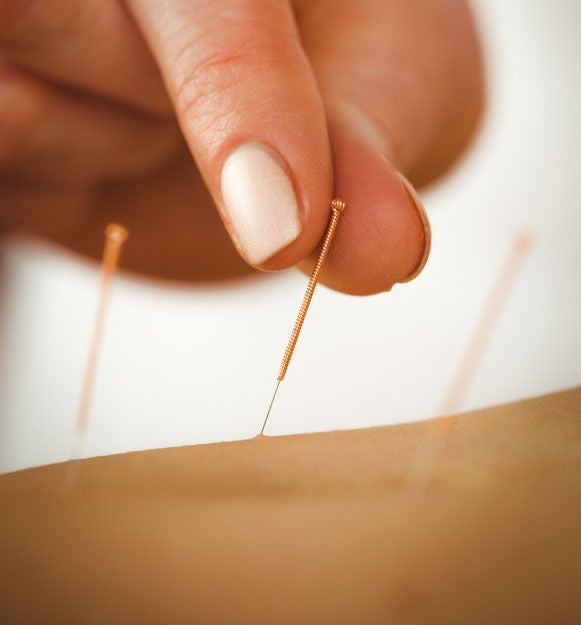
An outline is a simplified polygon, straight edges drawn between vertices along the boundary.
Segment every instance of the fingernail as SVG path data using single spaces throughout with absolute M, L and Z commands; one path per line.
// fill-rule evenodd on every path
M 270 149 L 260 143 L 248 143 L 237 148 L 228 156 L 223 166 L 221 177 L 221 188 L 224 208 L 235 240 L 242 254 L 250 264 L 259 265 L 287 246 L 298 237 L 301 231 L 301 224 L 296 195 L 290 179 Z
M 423 269 L 429 256 L 431 245 L 431 229 L 422 201 L 414 188 L 404 175 L 397 171 L 400 179 L 411 200 L 414 204 L 417 210 L 424 232 L 424 244 L 422 254 L 416 267 L 411 274 L 398 282 L 404 283 L 409 282 L 418 276 Z

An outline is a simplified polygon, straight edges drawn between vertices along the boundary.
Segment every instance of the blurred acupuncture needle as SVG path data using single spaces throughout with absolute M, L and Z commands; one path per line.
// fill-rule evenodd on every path
M 75 481 L 78 477 L 78 471 L 72 461 L 80 458 L 84 437 L 87 427 L 93 390 L 107 314 L 113 277 L 118 267 L 122 248 L 128 237 L 128 232 L 126 228 L 118 224 L 113 223 L 106 226 L 104 248 L 101 264 L 101 282 L 95 322 L 82 387 L 73 441 L 67 473 L 68 481 Z
M 438 416 L 432 420 L 431 435 L 425 438 L 418 455 L 418 462 L 410 480 L 416 485 L 422 485 L 428 482 L 450 434 L 451 422 L 450 416 L 458 413 L 462 408 L 485 352 L 515 284 L 525 259 L 532 245 L 532 236 L 524 231 L 517 234 L 512 241 L 497 278 L 483 309 L 479 320 L 441 405 Z
M 327 256 L 341 215 L 345 208 L 345 202 L 338 198 L 334 198 L 331 202 L 331 214 L 328 226 L 323 241 L 320 253 L 309 280 L 305 294 L 292 330 L 280 367 L 275 389 L 271 400 L 259 435 L 262 436 L 269 418 L 280 384 L 285 376 L 307 313 L 314 292 L 318 281 L 320 272 Z
M 521 232 L 514 237 L 495 284 L 482 311 L 481 316 L 442 404 L 438 413 L 443 416 L 454 414 L 461 410 L 470 387 L 503 310 L 516 281 L 524 260 L 532 245 L 532 237 L 526 232 Z

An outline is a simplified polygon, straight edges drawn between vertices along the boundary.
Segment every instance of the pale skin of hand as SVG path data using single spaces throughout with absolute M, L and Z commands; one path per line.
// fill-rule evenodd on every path
M 112 220 L 125 222 L 133 234 L 123 262 L 127 269 L 167 278 L 212 280 L 242 275 L 250 269 L 237 254 L 218 215 L 223 213 L 219 181 L 222 164 L 231 148 L 243 140 L 268 142 L 287 162 L 301 201 L 302 232 L 294 242 L 258 267 L 272 271 L 297 264 L 308 270 L 325 226 L 331 194 L 340 195 L 348 205 L 322 279 L 334 289 L 360 294 L 384 291 L 413 274 L 426 248 L 425 232 L 416 209 L 397 172 L 406 175 L 417 187 L 435 178 L 455 160 L 473 134 L 482 106 L 482 72 L 476 31 L 464 0 L 313 0 L 290 3 L 286 0 L 128 0 L 121 2 L 110 0 L 0 0 L 0 231 L 23 229 L 39 233 L 80 252 L 98 256 L 104 224 Z
M 282 437 L 132 453 L 81 461 L 78 486 L 65 486 L 66 463 L 0 476 L 0 559 L 3 575 L 0 591 L 1 614 L 11 623 L 203 623 L 335 625 L 359 623 L 411 625 L 580 623 L 581 617 L 578 589 L 581 578 L 581 388 L 565 392 L 451 418 L 444 431 L 449 437 L 443 453 L 423 487 L 411 486 L 408 477 L 424 438 L 437 435 L 440 427 L 427 422 L 365 430 Z

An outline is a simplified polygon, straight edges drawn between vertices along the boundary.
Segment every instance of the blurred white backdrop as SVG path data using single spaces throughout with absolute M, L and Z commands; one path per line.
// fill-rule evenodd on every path
M 487 58 L 489 85 L 488 115 L 474 149 L 446 180 L 423 194 L 434 228 L 431 260 L 419 280 L 376 297 L 356 298 L 318 289 L 289 373 L 280 390 L 267 432 L 277 434 L 387 424 L 435 416 L 514 234 L 524 227 L 536 240 L 508 302 L 463 408 L 469 409 L 543 393 L 581 384 L 581 183 L 579 149 L 581 145 L 581 3 L 575 0 L 479 0 L 475 4 Z M 293 271 L 226 286 L 177 288 L 120 277 L 115 284 L 85 448 L 86 456 L 157 447 L 246 438 L 258 433 L 271 394 L 281 355 L 306 283 L 305 276 Z M 99 277 L 97 268 L 39 242 L 12 239 L 0 247 L 0 472 L 67 459 L 70 451 L 76 410 L 95 311 Z

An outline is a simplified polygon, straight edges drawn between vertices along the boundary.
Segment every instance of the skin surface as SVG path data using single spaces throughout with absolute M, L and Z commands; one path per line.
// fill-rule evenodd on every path
M 319 623 L 476 624 L 505 623 L 518 624 L 575 623 L 581 620 L 578 592 L 581 572 L 581 394 L 578 389 L 467 414 L 440 421 L 362 430 L 273 438 L 141 452 L 81 461 L 78 485 L 65 485 L 66 465 L 56 465 L 0 476 L 0 558 L 3 574 L 0 595 L 1 610 L 9 623 Z M 410 483 L 410 468 L 421 462 L 418 450 L 435 437 L 443 443 L 441 454 L 423 484 Z

